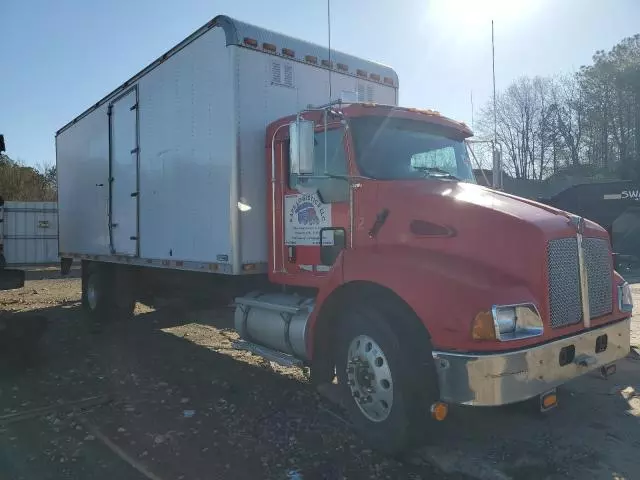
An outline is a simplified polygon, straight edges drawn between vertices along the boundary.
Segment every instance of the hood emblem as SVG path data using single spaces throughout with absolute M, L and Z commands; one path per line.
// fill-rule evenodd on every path
M 575 215 L 570 215 L 569 219 L 571 224 L 573 225 L 576 230 L 576 233 L 582 235 L 584 232 L 584 226 L 585 222 L 583 217 Z

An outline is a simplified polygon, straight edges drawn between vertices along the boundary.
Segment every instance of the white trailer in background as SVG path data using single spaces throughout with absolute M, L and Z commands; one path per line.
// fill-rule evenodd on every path
M 168 269 L 238 274 L 266 272 L 269 230 L 265 203 L 269 174 L 265 158 L 266 126 L 280 117 L 293 114 L 312 105 L 325 104 L 348 93 L 362 101 L 397 105 L 398 79 L 393 69 L 314 45 L 225 17 L 218 16 L 58 131 L 56 137 L 59 198 L 59 248 L 61 257 Z
M 26 202 L 8 201 L 0 206 L 0 266 L 3 262 L 10 266 L 25 266 L 52 265 L 58 263 L 58 239 L 57 202 Z

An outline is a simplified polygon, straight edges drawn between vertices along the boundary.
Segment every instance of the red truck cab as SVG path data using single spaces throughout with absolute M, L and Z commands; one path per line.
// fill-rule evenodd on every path
M 464 140 L 473 134 L 468 127 L 436 112 L 368 104 L 333 104 L 278 120 L 266 129 L 267 178 L 271 179 L 267 203 L 270 242 L 269 279 L 290 289 L 282 350 L 309 363 L 316 384 L 337 384 L 344 404 L 357 428 L 377 447 L 391 452 L 403 449 L 425 430 L 421 419 L 446 417 L 446 403 L 495 407 L 544 395 L 544 406 L 555 405 L 555 387 L 592 369 L 608 366 L 628 353 L 631 304 L 629 287 L 613 269 L 608 233 L 596 224 L 557 209 L 476 185 Z M 257 299 L 239 299 L 236 325 L 244 338 L 269 337 L 254 326 L 251 335 L 249 309 L 259 307 Z M 263 305 L 282 303 L 284 293 L 277 297 L 263 297 Z

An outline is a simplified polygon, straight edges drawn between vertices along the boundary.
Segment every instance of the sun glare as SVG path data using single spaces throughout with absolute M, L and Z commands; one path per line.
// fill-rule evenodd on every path
M 540 3 L 538 0 L 430 0 L 427 12 L 427 22 L 436 25 L 442 29 L 446 26 L 447 30 L 451 29 L 456 36 L 467 37 L 473 36 L 481 32 L 490 31 L 491 20 L 495 20 L 496 28 L 500 27 L 503 31 L 526 19 Z

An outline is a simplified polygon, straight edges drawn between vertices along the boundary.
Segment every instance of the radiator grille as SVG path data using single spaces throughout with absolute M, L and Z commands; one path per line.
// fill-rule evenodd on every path
M 609 242 L 605 239 L 589 238 L 585 238 L 583 242 L 589 289 L 589 294 L 590 314 L 591 318 L 596 318 L 608 314 L 612 312 L 612 274 L 611 256 L 609 250 Z
M 549 282 L 550 320 L 552 328 L 561 327 L 578 323 L 582 321 L 582 313 L 580 291 L 579 270 L 576 238 L 566 238 L 549 241 L 547 248 Z M 590 316 L 594 318 L 604 315 L 612 311 L 612 275 L 611 262 L 608 241 L 604 239 L 590 238 L 583 238 L 583 245 L 589 288 Z

